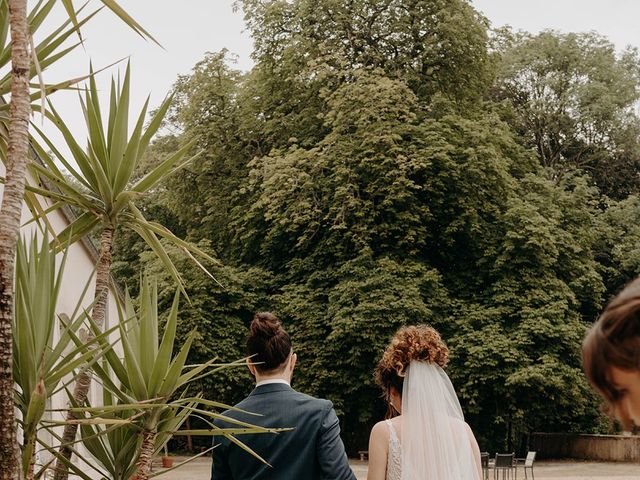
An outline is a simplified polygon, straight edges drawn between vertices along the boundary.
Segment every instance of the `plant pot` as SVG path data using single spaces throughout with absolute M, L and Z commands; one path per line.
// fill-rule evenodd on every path
M 174 459 L 168 456 L 164 456 L 161 458 L 162 462 L 162 467 L 165 468 L 169 468 L 173 467 Z

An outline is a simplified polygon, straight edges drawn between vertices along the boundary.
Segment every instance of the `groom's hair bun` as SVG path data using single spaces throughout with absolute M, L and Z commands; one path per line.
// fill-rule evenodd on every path
M 403 381 L 406 369 L 412 361 L 421 361 L 434 363 L 443 368 L 447 365 L 449 350 L 438 332 L 432 327 L 425 325 L 417 326 L 407 326 L 399 329 L 384 352 L 374 374 L 375 381 L 385 392 L 392 386 L 402 394 Z
M 249 328 L 250 332 L 247 341 L 247 352 L 258 371 L 263 372 L 275 370 L 282 366 L 291 353 L 291 341 L 289 335 L 284 329 L 278 317 L 268 312 L 260 312 L 255 314 Z

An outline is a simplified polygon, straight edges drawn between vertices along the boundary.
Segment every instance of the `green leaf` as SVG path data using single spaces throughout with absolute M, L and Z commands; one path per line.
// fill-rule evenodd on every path
M 149 384 L 149 391 L 153 394 L 159 391 L 165 376 L 169 370 L 177 326 L 177 319 L 179 300 L 179 291 L 176 291 L 170 312 L 167 319 L 162 339 L 150 379 Z
M 188 151 L 192 149 L 195 144 L 195 139 L 185 145 L 175 153 L 171 155 L 150 172 L 140 179 L 137 183 L 133 185 L 131 189 L 138 192 L 145 192 L 151 189 L 161 181 L 171 174 L 193 161 L 199 155 L 195 155 L 186 160 L 181 163 L 179 163 Z

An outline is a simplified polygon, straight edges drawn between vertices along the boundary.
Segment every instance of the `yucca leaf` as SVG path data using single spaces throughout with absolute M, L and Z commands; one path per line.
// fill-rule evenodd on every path
M 64 21 L 60 26 L 36 45 L 36 53 L 39 58 L 45 59 L 61 45 L 72 35 L 75 33 L 98 13 L 97 9 L 78 22 L 77 26 L 72 26 L 65 31 L 65 28 L 70 24 L 69 20 Z M 80 44 L 77 42 L 76 46 Z
M 46 209 L 42 208 L 41 203 L 36 195 L 31 191 L 25 189 L 25 202 L 29 208 L 32 214 L 31 219 L 22 224 L 21 227 L 24 227 L 32 223 L 36 223 L 41 230 L 49 233 L 50 235 L 53 231 L 55 235 L 55 230 L 48 217 L 48 214 L 61 208 L 64 204 L 58 201 L 54 203 Z M 41 225 L 41 221 L 45 223 L 45 227 Z
M 128 140 L 128 133 L 129 119 L 128 121 L 130 90 L 130 63 L 128 62 L 117 102 L 117 108 L 113 123 L 114 124 L 110 125 L 108 148 L 109 156 L 101 159 L 103 168 L 107 174 L 108 181 L 113 182 L 115 175 L 124 159 L 124 155 Z M 113 186 L 115 182 L 110 184 Z
M 158 239 L 153 232 L 141 225 L 135 222 L 127 222 L 127 225 L 133 230 L 145 241 L 162 263 L 165 268 L 176 283 L 180 289 L 182 294 L 188 299 L 188 295 L 184 287 L 184 282 L 177 269 L 169 257 L 166 251 Z
M 147 397 L 147 389 L 138 359 L 128 337 L 127 333 L 124 328 L 120 328 L 121 340 L 124 352 L 124 363 L 126 367 L 127 376 L 134 396 L 138 399 L 143 399 Z
M 30 190 L 43 196 L 52 198 L 57 200 L 61 197 L 71 205 L 95 212 L 99 209 L 97 202 L 92 202 L 90 197 L 77 189 L 71 184 L 66 182 L 62 174 L 58 175 L 55 172 L 36 163 L 30 164 L 30 170 L 34 172 L 57 188 L 62 193 L 51 192 L 42 188 L 35 187 L 31 187 Z
M 102 414 L 104 415 L 119 412 L 150 410 L 167 407 L 167 403 L 155 403 L 152 401 L 138 401 L 140 402 L 124 403 L 120 403 L 116 405 L 107 405 L 92 407 L 72 407 L 68 409 L 69 411 L 95 414 L 99 415 Z M 66 411 L 66 409 L 53 409 L 50 411 Z M 160 399 L 152 399 L 155 400 L 162 400 Z
M 226 433 L 225 437 L 238 446 L 259 460 L 263 463 L 269 466 L 271 466 L 270 464 L 252 449 L 232 435 Z
M 213 419 L 222 420 L 228 423 L 244 427 L 253 429 L 253 433 L 260 432 L 270 432 L 283 431 L 283 428 L 270 428 L 253 425 L 250 423 L 235 419 L 219 413 L 213 412 L 208 410 L 204 410 L 196 407 L 183 406 L 180 408 L 186 409 L 194 413 L 198 413 L 204 416 Z
M 67 14 L 71 21 L 76 25 L 78 24 L 78 21 L 75 9 L 72 0 L 62 0 L 62 3 L 64 7 L 67 12 Z M 81 35 L 80 31 L 78 31 L 78 34 L 81 39 Z
M 151 171 L 144 176 L 130 188 L 134 191 L 143 192 L 151 189 L 168 176 L 175 171 L 185 166 L 194 160 L 198 155 L 193 156 L 184 161 L 180 162 L 188 151 L 192 149 L 196 142 L 194 139 L 185 145 L 176 152 L 163 161 Z
M 45 215 L 53 211 L 52 207 L 57 204 L 59 209 L 63 205 L 75 205 L 75 200 L 71 197 L 40 188 L 26 185 L 25 190 L 32 194 L 37 194 L 56 202 L 51 207 L 46 210 L 34 211 L 34 217 L 25 223 L 24 225 L 34 222 L 39 222 L 44 219 L 43 214 Z
M 146 130 L 141 137 L 139 146 L 140 152 L 145 152 L 151 140 L 160 128 L 173 100 L 173 95 L 168 95 L 155 112 Z
M 107 144 L 111 144 L 112 140 L 112 136 L 114 129 L 114 125 L 118 107 L 118 93 L 115 81 L 116 80 L 112 77 L 111 81 L 109 101 L 109 108 L 107 128 Z
M 100 0 L 104 6 L 111 10 L 115 14 L 130 28 L 139 35 L 144 38 L 152 40 L 156 44 L 161 45 L 137 22 L 114 0 Z M 77 17 L 72 0 L 61 0 L 69 17 L 74 24 L 78 23 Z M 79 30 L 77 35 L 82 39 L 81 33 Z
M 106 360 L 120 382 L 131 391 L 131 387 L 125 366 L 113 350 L 107 348 L 103 356 Z M 103 351 L 108 343 L 102 336 L 102 332 L 93 321 L 89 315 L 88 320 L 90 323 L 90 327 L 95 337 L 99 342 Z M 119 315 L 119 323 L 112 328 L 119 330 L 129 322 L 135 320 L 135 318 L 131 317 L 125 319 L 122 315 Z M 79 338 L 74 337 L 74 342 L 82 343 Z
M 147 38 L 151 40 L 159 46 L 161 46 L 154 37 L 148 32 L 137 22 L 114 0 L 101 0 L 101 2 L 115 14 L 127 25 L 131 28 L 137 33 L 144 38 Z
M 189 397 L 173 401 L 178 404 L 185 403 L 189 403 L 196 402 L 203 405 L 219 409 L 230 410 L 240 412 L 251 415 L 258 416 L 262 416 L 261 414 L 255 413 L 219 402 L 214 401 L 199 397 Z
M 71 350 L 64 359 L 60 360 L 55 366 L 55 368 L 52 367 L 52 372 L 56 372 L 56 376 L 51 375 L 50 380 L 51 384 L 54 385 L 54 380 L 62 378 L 83 363 L 81 359 L 85 361 L 91 360 L 87 365 L 91 365 L 98 360 L 98 356 L 105 357 L 111 352 L 115 344 L 119 343 L 119 339 L 115 339 L 111 344 L 107 342 L 108 337 L 120 327 L 116 325 L 97 336 L 86 339 L 81 339 L 77 337 L 74 330 L 70 329 L 66 331 L 67 336 L 76 344 L 76 348 Z M 81 355 L 74 360 L 74 357 L 79 354 Z
M 99 417 L 89 417 L 91 418 L 69 419 L 61 421 L 46 421 L 50 425 L 64 425 L 68 423 L 76 424 L 81 425 L 81 424 L 88 425 L 129 425 L 133 422 L 128 419 L 105 418 Z
M 112 463 L 112 458 L 106 445 L 104 439 L 105 431 L 99 426 L 84 424 L 80 426 L 80 432 L 82 443 L 92 456 L 98 460 L 103 466 Z M 121 425 L 110 426 L 109 428 L 121 428 Z
M 114 177 L 114 192 L 122 192 L 130 181 L 135 170 L 138 164 L 138 160 L 144 152 L 139 149 L 140 145 L 140 139 L 143 132 L 144 124 L 146 118 L 146 114 L 150 98 L 148 96 L 140 113 L 136 124 L 125 150 L 123 159 L 117 167 Z
M 184 341 L 183 345 L 178 353 L 174 358 L 160 387 L 158 393 L 162 395 L 170 395 L 177 389 L 177 383 L 187 358 L 188 353 L 195 336 L 195 330 L 192 330 Z
M 146 228 L 168 240 L 184 250 L 192 252 L 212 263 L 220 266 L 220 262 L 216 259 L 212 257 L 195 245 L 189 242 L 183 240 L 174 235 L 172 232 L 165 227 L 155 222 L 148 221 L 143 217 L 139 220 L 144 224 Z M 207 274 L 211 276 L 209 272 L 201 266 L 201 267 Z
M 184 385 L 188 384 L 188 383 L 211 365 L 216 361 L 213 359 L 197 367 L 193 368 L 179 377 L 177 383 L 177 389 Z
M 114 212 L 122 212 L 125 208 L 143 195 L 142 193 L 136 192 L 130 190 L 126 190 L 118 194 L 115 199 L 111 211 Z
M 205 373 L 200 375 L 198 375 L 191 379 L 190 382 L 194 382 L 198 381 L 203 378 L 215 373 L 223 369 L 235 367 L 241 367 L 245 368 L 245 363 L 229 362 L 231 363 L 219 364 L 212 363 L 211 366 L 216 368 L 212 368 Z
M 70 333 L 78 330 L 84 321 L 83 317 L 78 318 L 72 322 L 67 316 L 67 321 L 61 320 L 64 328 L 60 336 L 60 340 L 47 356 L 45 367 L 46 370 L 51 370 L 56 362 L 60 361 L 71 340 Z M 77 353 L 81 350 L 77 349 L 73 352 Z M 66 355 L 68 357 L 74 355 Z
M 48 378 L 48 382 L 54 385 L 64 377 L 74 371 L 78 367 L 86 364 L 91 359 L 95 357 L 95 352 L 90 350 L 83 353 L 79 356 L 72 360 L 65 363 L 61 365 L 57 365 L 55 369 L 49 374 Z
M 28 22 L 32 33 L 38 30 L 44 21 L 49 15 L 57 0 L 48 0 L 46 4 L 43 5 L 44 1 L 43 0 L 39 0 L 37 4 L 33 7 L 29 13 L 28 18 Z M 4 3 L 9 3 L 7 2 L 1 2 Z
M 51 466 L 56 460 L 53 456 L 49 461 L 41 465 L 38 465 L 39 469 L 35 471 L 34 476 L 34 480 L 39 480 L 45 476 L 46 473 L 50 471 Z M 34 464 L 34 468 L 36 467 Z
M 4 65 L 8 64 L 11 56 L 11 50 L 8 46 L 9 26 L 11 22 L 5 21 L 1 22 L 0 29 L 0 65 Z M 6 19 L 10 18 L 9 17 L 8 1 L 2 1 L 0 4 L 0 17 Z
M 89 84 L 89 88 L 85 88 L 86 106 L 86 119 L 89 132 L 89 137 L 91 140 L 92 147 L 96 155 L 101 158 L 107 158 L 109 153 L 101 114 L 99 99 L 97 93 L 97 87 L 95 81 L 95 75 L 93 75 L 93 68 L 90 64 L 90 72 L 92 73 Z
M 76 141 L 73 135 L 66 126 L 63 120 L 49 101 L 49 107 L 51 111 L 50 118 L 64 137 L 65 141 L 82 173 L 82 176 L 93 191 L 95 192 L 99 191 L 98 182 L 96 174 L 91 167 L 91 163 L 87 155 Z
M 277 429 L 272 429 L 267 431 L 259 430 L 252 428 L 219 428 L 215 429 L 194 429 L 176 430 L 171 433 L 175 436 L 216 436 L 239 435 L 262 433 L 278 433 L 278 431 L 271 431 Z
M 158 392 L 170 365 L 177 325 L 177 319 L 179 300 L 179 291 L 176 291 L 170 312 L 167 319 L 162 339 L 149 382 L 149 390 L 152 394 Z
M 90 232 L 99 224 L 99 220 L 95 216 L 90 213 L 83 213 L 78 217 L 61 232 L 58 235 L 53 246 L 58 250 L 67 244 L 71 244 L 78 240 Z
M 155 396 L 155 392 L 150 389 L 150 379 L 156 358 L 158 346 L 157 329 L 157 312 L 155 316 L 152 305 L 153 291 L 157 289 L 157 285 L 151 285 L 148 278 L 143 281 L 143 285 L 139 297 L 139 337 L 132 339 L 132 343 L 136 340 L 139 347 L 139 354 L 140 364 L 144 380 L 147 387 L 147 394 L 151 397 Z
M 59 449 L 58 445 L 52 446 L 45 442 L 41 437 L 37 437 L 37 441 L 51 454 L 57 459 L 58 459 L 71 471 L 85 480 L 94 480 L 85 473 L 83 469 L 69 460 L 59 453 L 58 449 Z M 86 458 L 86 456 L 74 448 L 72 444 L 66 444 L 71 450 L 76 457 L 82 460 L 84 464 L 88 466 L 99 474 L 104 476 L 105 473 L 96 468 L 91 461 Z M 47 429 L 47 431 L 57 442 L 62 443 L 62 437 L 56 433 L 55 429 Z
M 191 456 L 185 460 L 174 465 L 174 466 L 155 472 L 149 472 L 149 479 L 164 474 L 181 467 L 197 459 L 210 453 L 215 447 L 210 447 L 195 455 Z
M 93 188 L 85 179 L 65 158 L 56 147 L 54 144 L 36 125 L 32 124 L 32 126 L 46 143 L 48 148 L 52 151 L 56 158 L 73 177 L 77 181 L 82 184 L 85 188 L 89 189 Z M 56 164 L 38 142 L 32 139 L 32 145 L 40 158 L 46 165 L 56 173 L 56 176 L 62 176 Z

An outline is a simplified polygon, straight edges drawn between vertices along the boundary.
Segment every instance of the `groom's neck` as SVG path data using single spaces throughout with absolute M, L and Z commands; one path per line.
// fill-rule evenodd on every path
M 255 377 L 256 383 L 267 381 L 276 380 L 281 380 L 290 383 L 290 376 L 283 372 L 275 374 L 256 374 Z
M 290 384 L 291 378 L 291 371 L 286 368 L 282 368 L 284 369 L 274 371 L 260 372 L 256 370 L 254 376 L 256 380 L 256 383 L 265 382 L 263 381 L 281 380 L 286 382 Z

